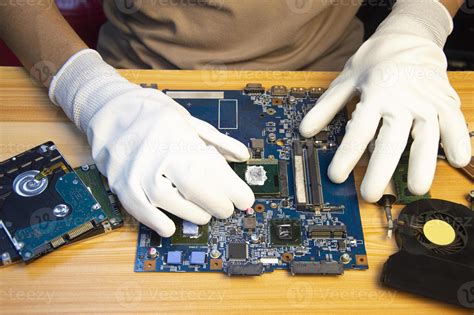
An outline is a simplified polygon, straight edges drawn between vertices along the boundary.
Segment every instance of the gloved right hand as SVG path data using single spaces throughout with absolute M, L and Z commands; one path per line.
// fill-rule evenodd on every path
M 170 237 L 176 230 L 172 220 L 159 208 L 196 224 L 206 224 L 212 216 L 222 219 L 231 216 L 235 207 L 244 210 L 252 206 L 254 199 L 252 191 L 231 169 L 227 161 L 243 162 L 249 158 L 248 150 L 243 144 L 221 133 L 211 125 L 193 117 L 180 105 L 158 90 L 142 88 L 127 81 L 101 59 L 97 52 L 90 50 L 83 50 L 71 57 L 52 80 L 49 94 L 52 101 L 63 108 L 70 119 L 87 134 L 94 160 L 102 174 L 107 177 L 111 188 L 127 211 L 137 219 L 164 237 Z

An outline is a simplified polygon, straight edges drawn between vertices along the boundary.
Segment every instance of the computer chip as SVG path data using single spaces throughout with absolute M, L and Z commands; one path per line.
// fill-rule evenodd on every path
M 279 196 L 280 192 L 279 163 L 277 159 L 257 159 L 255 160 L 250 160 L 246 163 L 234 163 L 233 168 L 237 175 L 248 184 L 257 197 L 274 196 Z
M 193 245 L 207 244 L 208 240 L 208 224 L 200 226 L 190 222 L 184 221 L 183 220 L 173 216 L 172 218 L 175 223 L 176 227 L 176 231 L 171 238 L 171 243 L 174 245 L 188 245 L 195 244 Z
M 199 227 L 198 225 L 188 221 L 184 220 L 183 219 L 182 226 L 182 234 L 185 236 L 195 236 L 195 237 L 199 236 Z
M 244 217 L 242 220 L 243 224 L 243 228 L 246 229 L 255 229 L 257 224 L 256 217 L 252 216 L 248 217 Z
M 230 260 L 245 260 L 248 256 L 248 247 L 246 243 L 229 243 L 227 249 L 227 258 Z
M 278 246 L 297 245 L 301 245 L 301 225 L 300 220 L 294 219 L 274 219 L 276 220 L 271 220 L 270 225 L 271 243 Z

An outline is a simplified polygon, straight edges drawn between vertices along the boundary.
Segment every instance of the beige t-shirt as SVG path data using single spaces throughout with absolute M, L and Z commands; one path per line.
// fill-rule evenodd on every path
M 363 32 L 363 25 L 355 16 L 360 5 L 358 0 L 347 1 L 343 0 L 104 0 L 103 6 L 108 22 L 102 27 L 99 38 L 98 50 L 107 62 L 118 68 L 189 69 L 217 68 L 224 69 L 273 70 L 340 70 L 349 57 L 355 52 L 362 42 Z

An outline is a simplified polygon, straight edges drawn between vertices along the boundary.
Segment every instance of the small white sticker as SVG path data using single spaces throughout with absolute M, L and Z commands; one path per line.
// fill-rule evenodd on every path
M 246 169 L 245 177 L 247 184 L 251 185 L 255 185 L 262 186 L 264 185 L 266 180 L 267 180 L 266 172 L 263 166 L 247 166 L 247 171 Z

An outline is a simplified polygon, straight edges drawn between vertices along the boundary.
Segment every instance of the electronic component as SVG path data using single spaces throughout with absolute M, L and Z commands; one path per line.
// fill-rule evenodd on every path
M 182 234 L 185 236 L 192 236 L 196 237 L 199 236 L 199 227 L 198 225 L 188 221 L 184 220 L 182 222 Z
M 251 263 L 241 264 L 233 263 L 229 263 L 228 267 L 227 268 L 227 274 L 230 276 L 240 275 L 241 276 L 254 276 L 261 275 L 264 271 L 264 267 L 262 263 Z
M 292 96 L 296 98 L 304 98 L 306 95 L 307 90 L 305 88 L 299 87 L 294 87 L 290 89 L 290 96 Z
M 377 203 L 377 204 L 383 208 L 386 217 L 387 223 L 387 237 L 391 239 L 394 227 L 394 225 L 391 209 L 392 209 L 392 205 L 396 202 L 397 198 L 395 191 L 393 180 L 390 180 L 390 181 L 381 198 Z
M 327 131 L 322 130 L 313 137 L 314 141 L 318 144 L 323 144 L 328 142 L 328 140 L 329 132 Z
M 280 163 L 277 159 L 262 159 L 256 160 L 252 159 L 245 163 L 234 163 L 233 166 L 234 171 L 248 184 L 257 197 L 273 197 L 282 196 L 280 189 L 280 171 L 279 167 Z M 287 178 L 284 175 L 283 181 Z
M 0 163 L 0 226 L 20 255 L 23 261 L 29 262 L 63 245 L 71 242 L 88 232 L 99 227 L 102 221 L 106 219 L 106 215 L 100 205 L 59 152 L 53 142 L 47 142 Z M 5 252 L 0 248 L 0 252 Z
M 447 201 L 435 199 L 422 199 L 409 204 L 400 212 L 395 229 L 395 238 L 400 251 L 390 257 L 385 264 L 382 273 L 382 283 L 386 286 L 461 306 L 474 308 L 471 297 L 472 290 L 472 284 L 468 281 L 474 279 L 474 227 L 472 223 L 474 219 L 474 213 L 465 206 Z
M 152 259 L 157 257 L 158 253 L 157 249 L 154 247 L 150 247 L 148 250 L 147 256 Z
M 175 217 L 173 217 L 176 227 L 176 231 L 171 238 L 171 242 L 175 245 L 192 244 L 207 244 L 208 240 L 208 225 L 204 225 L 200 226 L 196 225 L 193 223 L 185 221 Z
M 308 274 L 331 275 L 341 275 L 344 271 L 343 264 L 335 261 L 329 261 L 331 262 L 323 261 L 319 262 L 305 261 L 295 261 L 293 260 L 290 264 L 290 270 L 293 275 L 302 274 Z
M 301 245 L 301 225 L 299 220 L 293 219 L 275 219 L 270 221 L 270 227 L 271 241 L 272 245 L 280 246 L 297 245 Z
M 308 228 L 308 232 L 310 237 L 313 238 L 342 238 L 346 237 L 347 232 L 346 227 L 345 225 L 310 225 Z
M 274 97 L 286 97 L 288 96 L 288 92 L 286 87 L 281 85 L 274 85 L 276 86 L 272 86 L 271 89 L 270 94 Z
M 180 265 L 182 261 L 182 253 L 179 251 L 169 251 L 167 255 L 167 258 L 166 263 L 169 265 Z
M 99 234 L 108 232 L 114 229 L 121 227 L 123 224 L 123 219 L 119 207 L 118 199 L 111 191 L 108 185 L 106 178 L 100 174 L 95 164 L 85 165 L 74 169 L 76 173 L 98 202 L 106 215 L 106 219 L 101 224 L 98 228 L 92 230 L 75 239 L 76 241 L 91 237 Z
M 262 159 L 264 154 L 264 140 L 260 138 L 252 138 L 251 141 L 251 148 L 252 158 L 255 159 Z
M 320 87 L 311 87 L 308 92 L 309 97 L 312 99 L 316 99 L 320 97 L 325 91 L 326 90 Z
M 248 83 L 244 89 L 244 92 L 247 94 L 252 95 L 256 95 L 263 94 L 265 91 L 264 87 L 259 83 Z
M 318 153 L 312 141 L 308 140 L 309 141 L 293 141 L 293 164 L 294 170 L 295 192 L 298 210 L 314 210 L 315 207 L 321 207 L 324 203 L 323 199 L 322 186 Z
M 245 260 L 248 256 L 248 245 L 245 243 L 229 243 L 227 249 L 227 259 L 232 260 Z
M 204 265 L 205 263 L 206 257 L 206 253 L 204 252 L 193 251 L 190 256 L 189 261 L 191 265 Z
M 155 231 L 151 230 L 150 229 L 149 240 L 149 246 L 156 247 L 162 246 L 161 245 L 161 236 L 156 233 Z
M 258 85 L 249 85 L 243 90 L 186 91 L 164 91 L 186 108 L 194 117 L 206 121 L 226 134 L 247 145 L 251 159 L 244 163 L 229 163 L 231 167 L 239 177 L 249 185 L 256 197 L 255 205 L 243 211 L 236 211 L 227 219 L 212 218 L 206 226 L 197 226 L 191 225 L 189 230 L 183 221 L 172 216 L 176 226 L 176 233 L 168 238 L 160 238 L 146 226 L 140 224 L 135 265 L 135 272 L 221 272 L 226 274 L 247 276 L 258 275 L 280 269 L 291 271 L 290 262 L 313 262 L 319 265 L 293 265 L 293 274 L 307 273 L 315 275 L 338 274 L 344 270 L 368 268 L 358 204 L 353 174 L 342 184 L 332 184 L 327 175 L 327 169 L 344 135 L 347 115 L 343 112 L 338 113 L 326 128 L 311 139 L 302 139 L 298 131 L 302 117 L 314 106 L 324 89 L 288 88 L 279 84 L 268 90 Z M 180 251 L 182 260 L 180 264 L 167 264 L 168 252 Z M 158 253 L 153 259 L 147 253 L 152 246 Z M 193 252 L 205 253 L 204 264 L 202 264 L 202 254 L 193 254 Z M 305 200 L 301 200 L 300 195 L 301 190 Z M 301 182 L 302 186 L 296 187 Z
M 244 217 L 243 220 L 243 228 L 246 229 L 255 229 L 257 224 L 256 218 L 252 216 L 253 217 Z

